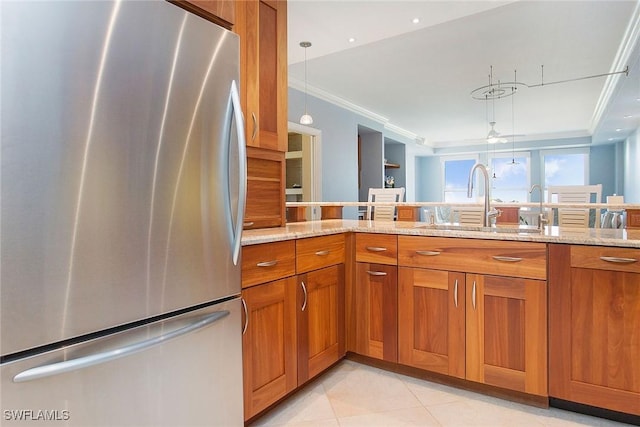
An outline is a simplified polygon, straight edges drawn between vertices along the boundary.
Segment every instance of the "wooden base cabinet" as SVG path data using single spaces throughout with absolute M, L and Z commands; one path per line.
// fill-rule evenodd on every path
M 548 396 L 547 375 L 547 288 L 546 281 L 518 278 L 470 274 L 466 275 L 466 379 L 535 395 Z
M 402 364 L 465 379 L 465 274 L 461 273 L 415 268 L 399 267 L 398 311 L 399 361 Z
M 640 249 L 579 246 L 552 244 L 549 249 L 550 263 L 549 290 L 550 326 L 550 396 L 565 400 L 640 416 Z
M 249 419 L 286 395 L 297 387 L 296 306 L 296 295 L 297 287 L 295 276 L 247 288 L 242 291 L 243 303 L 245 307 L 245 320 L 243 334 L 243 360 L 245 420 Z
M 408 236 L 398 236 L 399 287 L 399 363 L 494 386 L 538 396 L 547 396 L 547 282 L 541 279 L 546 278 L 546 248 L 544 244 L 524 242 L 484 241 L 467 239 Z
M 357 301 L 355 307 L 356 331 L 356 352 L 363 355 L 392 362 L 398 362 L 398 314 L 397 267 L 389 265 L 358 262 L 356 268 L 356 276 L 355 293 Z
M 299 293 L 297 314 L 298 334 L 298 383 L 302 384 L 325 370 L 342 358 L 345 353 L 344 318 L 344 264 L 339 264 L 306 273 L 298 276 L 299 288 Z

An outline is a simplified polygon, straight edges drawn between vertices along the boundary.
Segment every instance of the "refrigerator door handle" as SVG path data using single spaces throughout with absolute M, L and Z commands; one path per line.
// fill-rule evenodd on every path
M 57 375 L 64 373 L 78 370 L 100 364 L 131 355 L 138 352 L 146 350 L 153 346 L 167 342 L 167 341 L 199 330 L 208 326 L 230 314 L 228 310 L 224 310 L 198 317 L 187 325 L 167 333 L 163 333 L 149 339 L 113 349 L 94 354 L 73 359 L 32 368 L 23 371 L 14 376 L 13 383 L 20 383 Z
M 239 177 L 238 200 L 236 223 L 234 226 L 233 246 L 232 244 L 233 252 L 232 257 L 234 265 L 238 265 L 240 253 L 242 232 L 244 225 L 244 219 L 246 199 L 246 178 L 247 174 L 246 141 L 244 131 L 244 118 L 242 112 L 238 88 L 235 79 L 231 84 L 230 94 L 233 107 L 233 111 L 236 124 L 238 151 L 238 173 Z M 228 143 L 231 144 L 231 137 Z

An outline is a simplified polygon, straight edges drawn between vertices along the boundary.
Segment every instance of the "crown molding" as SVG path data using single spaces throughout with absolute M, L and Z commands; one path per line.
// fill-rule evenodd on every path
M 609 72 L 614 72 L 622 70 L 629 65 L 629 61 L 633 52 L 636 47 L 636 43 L 640 43 L 640 2 L 637 2 L 622 40 Z M 609 105 L 620 80 L 623 74 L 616 74 L 614 75 L 609 75 L 606 80 L 602 91 L 596 105 L 589 129 L 589 133 L 593 135 L 601 121 L 604 114 Z

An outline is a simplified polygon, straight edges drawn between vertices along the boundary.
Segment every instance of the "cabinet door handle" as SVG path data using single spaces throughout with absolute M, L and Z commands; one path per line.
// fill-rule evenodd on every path
M 367 245 L 366 250 L 373 252 L 382 252 L 387 250 L 387 248 L 383 247 L 374 247 L 368 246 Z
M 242 334 L 243 336 L 246 332 L 248 325 L 249 320 L 248 315 L 248 311 L 246 303 L 244 298 L 241 298 L 241 300 L 245 316 L 245 320 L 244 325 L 242 330 Z
M 519 262 L 523 260 L 523 258 L 516 257 L 500 256 L 493 256 L 493 259 L 504 262 Z
M 321 250 L 323 251 L 319 251 L 315 252 L 315 255 L 320 256 L 325 256 L 329 254 L 331 252 L 328 250 Z
M 254 112 L 252 112 L 253 127 L 252 136 L 252 141 L 255 141 L 258 129 L 257 118 Z
M 270 261 L 266 261 L 257 263 L 256 266 L 259 267 L 270 267 L 275 265 L 279 262 L 276 260 L 272 260 Z
M 301 281 L 301 286 L 303 291 L 304 297 L 303 304 L 301 308 L 301 311 L 305 311 L 307 304 L 307 298 L 308 296 L 306 286 L 304 283 L 304 281 Z
M 455 280 L 454 289 L 454 303 L 456 308 L 458 308 L 458 279 Z
M 476 309 L 476 281 L 473 282 L 472 293 L 472 300 L 473 308 Z
M 600 259 L 607 262 L 624 264 L 637 262 L 637 259 L 631 258 L 611 257 L 605 256 L 601 256 Z
M 386 276 L 387 274 L 387 272 L 373 271 L 369 271 L 368 269 L 367 273 L 372 276 Z
M 436 256 L 441 254 L 441 252 L 439 251 L 430 251 L 418 250 L 415 252 L 419 255 L 428 256 Z

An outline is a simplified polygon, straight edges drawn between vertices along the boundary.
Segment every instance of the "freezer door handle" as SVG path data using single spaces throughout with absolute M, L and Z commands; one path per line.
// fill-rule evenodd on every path
M 233 107 L 234 116 L 236 123 L 238 151 L 238 160 L 239 164 L 238 171 L 239 178 L 238 201 L 236 223 L 234 227 L 233 256 L 233 261 L 234 265 L 238 265 L 240 253 L 242 231 L 244 226 L 244 219 L 246 199 L 246 185 L 247 169 L 246 146 L 246 141 L 244 131 L 244 118 L 242 112 L 238 88 L 235 79 L 231 83 L 230 95 Z
M 197 317 L 187 325 L 179 328 L 167 333 L 163 333 L 149 339 L 124 346 L 119 347 L 98 353 L 73 359 L 28 369 L 17 374 L 12 381 L 16 383 L 25 382 L 78 370 L 104 363 L 140 352 L 167 341 L 199 330 L 208 326 L 230 314 L 226 309 L 209 314 Z

